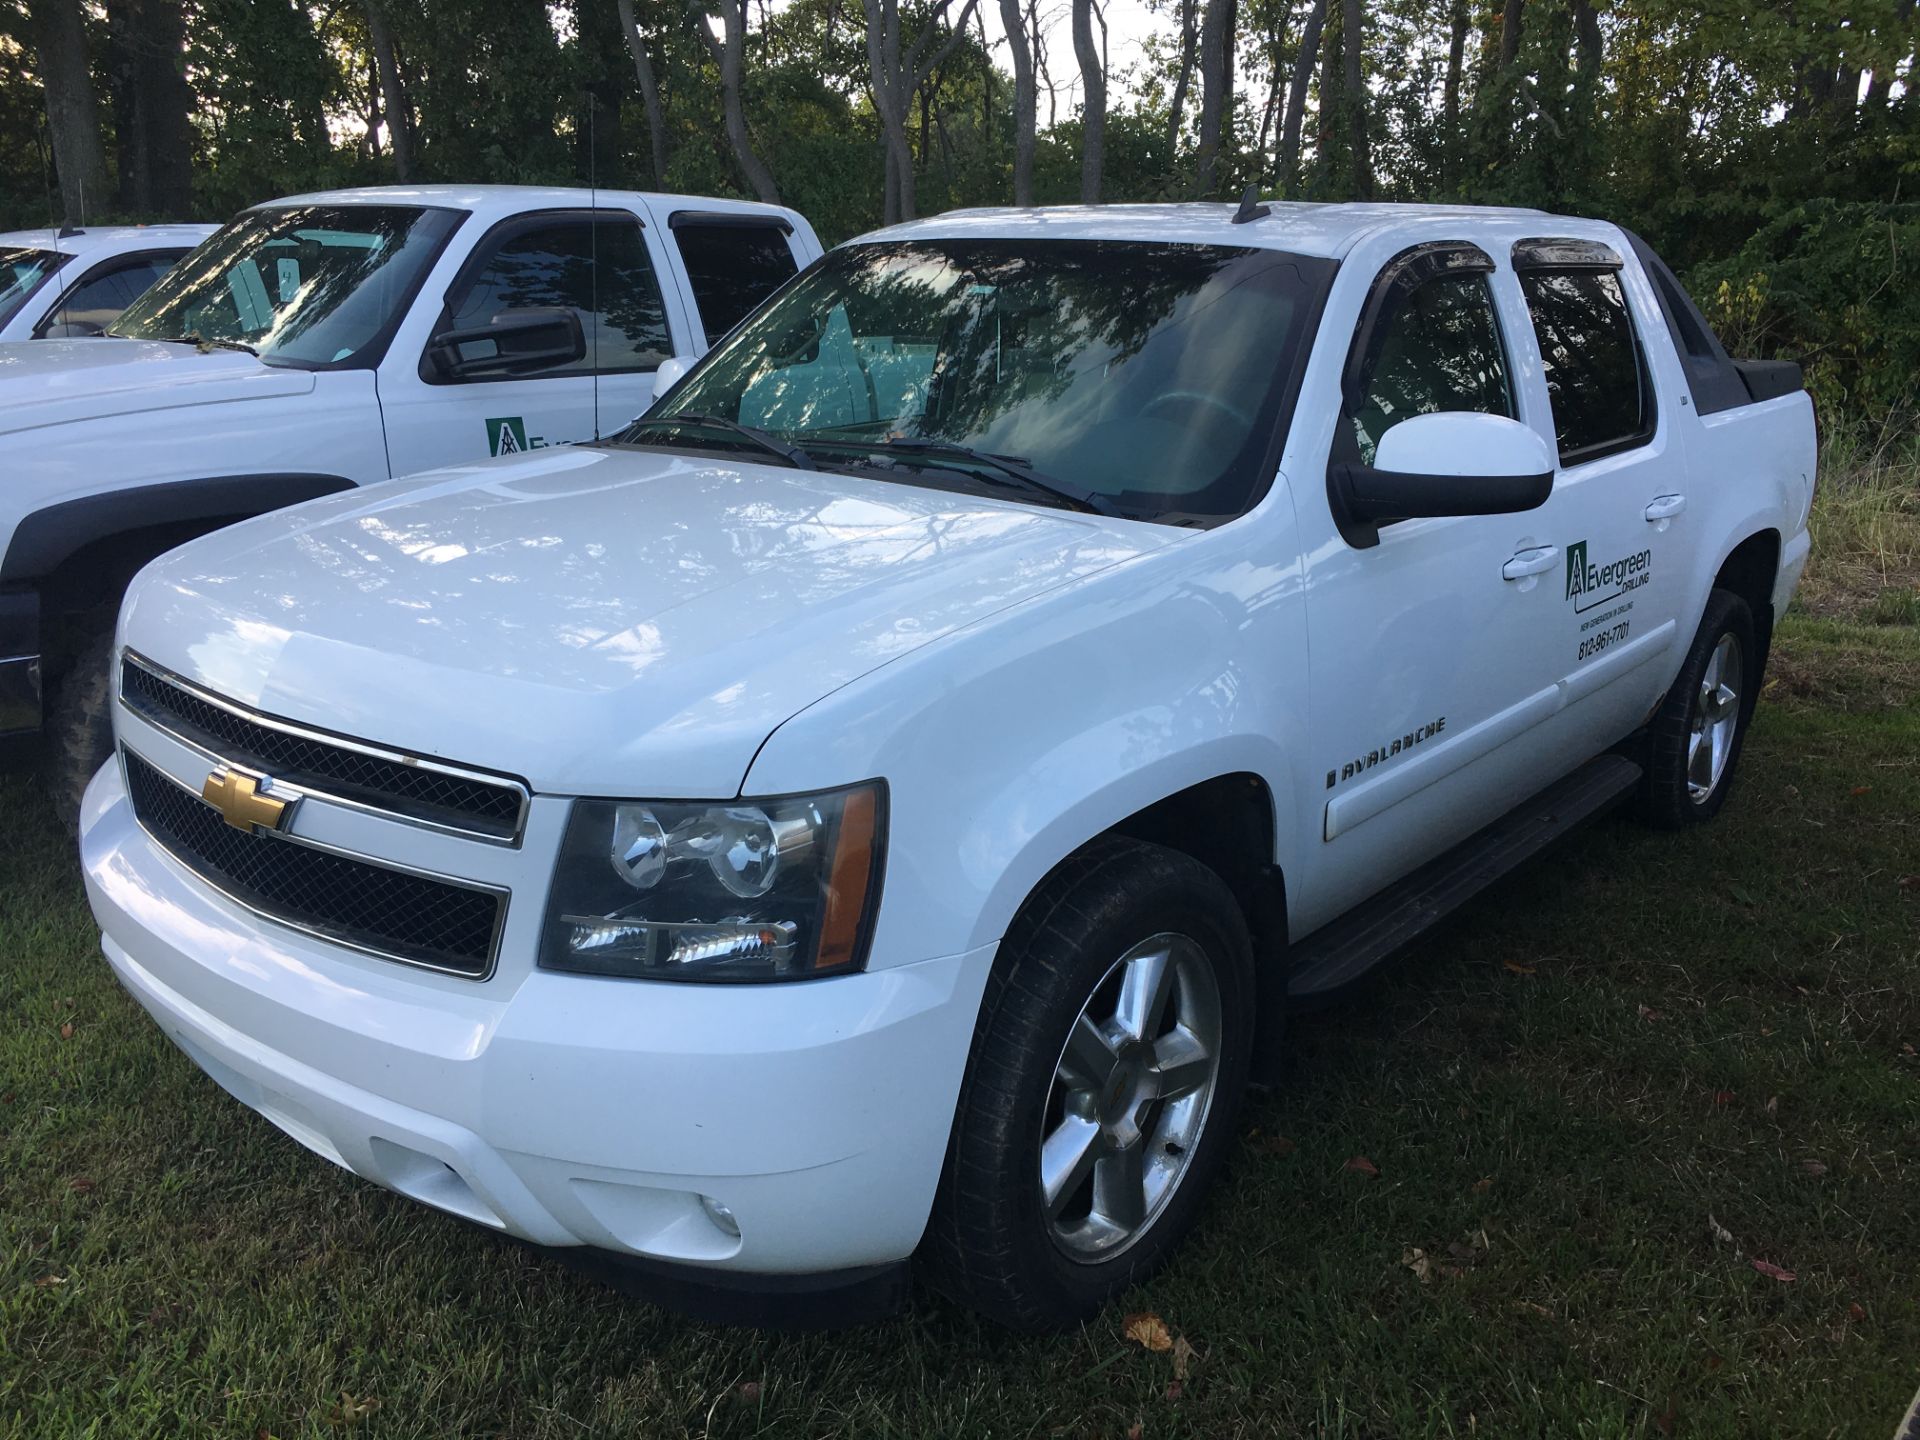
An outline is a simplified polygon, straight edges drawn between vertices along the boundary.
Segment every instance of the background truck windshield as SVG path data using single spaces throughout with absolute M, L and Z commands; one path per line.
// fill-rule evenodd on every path
M 267 361 L 305 368 L 372 362 L 424 272 L 462 217 L 458 212 L 399 206 L 305 206 L 247 211 L 210 238 L 122 314 L 110 333 L 135 339 L 229 341 L 252 347 Z
M 0 326 L 11 319 L 25 301 L 39 286 L 68 257 L 56 252 L 26 248 L 0 247 Z
M 714 415 L 771 433 L 830 466 L 850 459 L 834 442 L 863 442 L 868 462 L 877 443 L 892 439 L 931 441 L 1018 459 L 1039 473 L 1106 498 L 1119 511 L 1144 518 L 1232 516 L 1265 489 L 1271 441 L 1283 425 L 1297 356 L 1333 263 L 1265 250 L 1131 241 L 878 242 L 838 249 L 732 334 L 654 413 Z M 923 454 L 918 471 L 888 471 L 909 480 L 935 462 Z M 709 443 L 690 429 L 689 443 Z

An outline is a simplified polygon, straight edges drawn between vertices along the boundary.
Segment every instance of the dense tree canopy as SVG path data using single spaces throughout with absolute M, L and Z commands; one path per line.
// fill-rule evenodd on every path
M 1729 0 L 1150 0 L 1156 26 L 1137 65 L 1113 66 L 1101 0 L 1043 9 L 1037 0 L 13 0 L 0 0 L 0 228 L 114 218 L 220 218 L 261 199 L 327 185 L 415 180 L 556 181 L 776 197 L 805 211 L 829 241 L 901 216 L 968 204 L 1237 196 L 1249 183 L 1285 197 L 1415 199 L 1536 205 L 1621 219 L 1665 251 L 1738 344 L 1807 357 L 1821 397 L 1881 423 L 1908 420 L 1920 354 L 1920 195 L 1920 103 L 1910 91 L 1916 44 L 1914 0 L 1789 0 L 1761 7 Z

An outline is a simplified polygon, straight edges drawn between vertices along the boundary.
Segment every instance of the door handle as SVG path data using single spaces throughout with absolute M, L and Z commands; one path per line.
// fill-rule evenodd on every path
M 1686 496 L 1679 494 L 1658 495 L 1645 509 L 1644 516 L 1650 524 L 1670 519 L 1682 513 L 1686 507 Z
M 1503 565 L 1502 573 L 1505 580 L 1514 581 L 1541 574 L 1553 568 L 1557 562 L 1560 552 L 1557 546 L 1548 545 L 1519 551 Z

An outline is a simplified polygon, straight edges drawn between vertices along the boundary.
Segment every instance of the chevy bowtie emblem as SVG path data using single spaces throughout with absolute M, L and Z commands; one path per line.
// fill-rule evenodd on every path
M 202 788 L 201 798 L 220 811 L 226 824 L 251 834 L 256 828 L 272 831 L 281 828 L 291 812 L 292 801 L 264 793 L 254 778 L 241 772 L 222 769 L 209 774 Z

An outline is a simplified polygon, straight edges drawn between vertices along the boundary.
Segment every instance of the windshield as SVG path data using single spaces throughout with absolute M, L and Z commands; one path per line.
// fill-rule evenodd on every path
M 623 439 L 709 446 L 751 444 L 711 426 L 661 427 L 662 417 L 715 416 L 799 447 L 831 469 L 885 464 L 888 477 L 919 482 L 959 465 L 983 483 L 1009 483 L 985 464 L 968 464 L 955 447 L 1019 464 L 1099 508 L 1139 518 L 1219 518 L 1238 514 L 1263 492 L 1303 332 L 1334 265 L 1268 250 L 1133 241 L 991 240 L 870 243 L 838 249 L 751 316 Z
M 138 339 L 237 343 L 255 350 L 268 362 L 308 368 L 350 364 L 381 345 L 445 240 L 462 217 L 456 212 L 412 207 L 355 205 L 270 208 L 245 212 L 206 241 L 120 316 L 110 334 Z
M 37 249 L 0 246 L 0 326 L 11 320 L 28 298 L 68 257 L 62 253 Z

